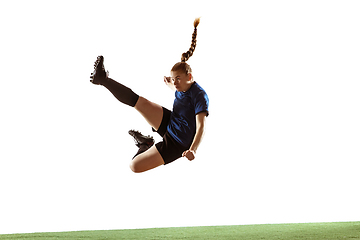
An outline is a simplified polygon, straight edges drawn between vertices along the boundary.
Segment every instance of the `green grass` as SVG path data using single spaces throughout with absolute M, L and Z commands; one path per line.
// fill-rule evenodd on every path
M 290 240 L 304 239 L 309 240 L 314 239 L 318 240 L 327 239 L 352 239 L 350 240 L 360 239 L 360 222 L 341 222 L 337 223 L 312 223 L 290 224 L 274 224 L 254 225 L 199 227 L 169 228 L 136 229 L 132 230 L 112 230 L 90 231 L 65 232 L 55 233 L 42 233 L 16 234 L 0 235 L 0 239 L 25 239 L 30 240 L 37 239 L 56 240 L 60 239 L 73 240 L 78 239 L 115 240 L 124 239 L 128 240 L 137 239 L 151 239 L 155 240 L 168 239 L 214 240 L 225 239 L 243 240 L 280 239 L 292 239 Z

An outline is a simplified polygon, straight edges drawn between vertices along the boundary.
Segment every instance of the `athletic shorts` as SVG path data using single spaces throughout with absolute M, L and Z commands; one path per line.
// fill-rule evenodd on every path
M 170 134 L 167 131 L 167 127 L 170 121 L 171 113 L 173 113 L 169 110 L 163 107 L 163 116 L 162 121 L 158 130 L 157 131 L 153 129 L 153 131 L 158 133 L 163 139 L 164 140 L 155 144 L 156 147 L 163 159 L 165 164 L 164 165 L 168 164 L 176 160 L 181 157 L 182 157 L 182 153 L 188 149 L 183 146 L 172 138 Z

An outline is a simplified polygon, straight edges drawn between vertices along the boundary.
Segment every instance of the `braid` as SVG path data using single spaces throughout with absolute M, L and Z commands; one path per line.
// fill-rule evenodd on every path
M 200 18 L 196 18 L 194 22 L 194 31 L 192 35 L 192 42 L 190 47 L 188 51 L 182 54 L 181 61 L 181 62 L 185 62 L 192 56 L 196 46 L 197 26 L 198 26 L 200 22 Z

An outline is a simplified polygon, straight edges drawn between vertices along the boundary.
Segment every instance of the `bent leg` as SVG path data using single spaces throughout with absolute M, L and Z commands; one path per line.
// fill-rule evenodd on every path
M 146 99 L 140 96 L 135 106 L 135 108 L 146 120 L 150 125 L 152 127 L 156 130 L 159 128 L 163 118 L 163 107 Z
M 155 146 L 152 146 L 150 149 L 135 157 L 133 161 L 131 162 L 130 167 L 133 172 L 138 173 L 144 172 L 162 165 L 164 165 L 164 161 L 162 157 Z

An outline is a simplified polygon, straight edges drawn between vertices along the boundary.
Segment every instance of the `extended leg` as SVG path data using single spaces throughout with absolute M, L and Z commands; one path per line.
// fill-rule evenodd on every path
M 139 111 L 152 127 L 157 130 L 161 123 L 163 114 L 163 110 L 161 106 L 150 101 L 142 97 L 140 97 L 129 88 L 119 83 L 108 77 L 108 72 L 106 72 L 103 64 L 104 60 L 103 56 L 99 56 L 96 61 L 94 67 L 94 71 L 90 77 L 92 83 L 98 85 L 102 85 L 108 89 L 119 101 L 132 107 L 135 107 L 136 110 Z
M 110 78 L 106 78 L 106 80 L 100 85 L 102 85 L 108 89 L 119 101 L 123 103 L 132 107 L 134 107 L 136 104 L 139 98 L 140 97 L 129 88 L 121 84 Z
M 104 64 L 104 57 L 99 55 L 94 65 L 94 70 L 90 77 L 92 83 L 97 85 L 101 85 L 107 88 L 119 101 L 132 107 L 134 107 L 139 97 L 136 93 L 135 93 L 129 88 L 119 83 L 108 77 L 108 73 L 105 69 Z
M 162 121 L 163 115 L 163 107 L 146 99 L 140 96 L 135 106 L 135 108 L 146 120 L 150 125 L 152 127 L 156 130 L 159 128 Z

